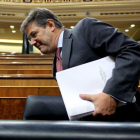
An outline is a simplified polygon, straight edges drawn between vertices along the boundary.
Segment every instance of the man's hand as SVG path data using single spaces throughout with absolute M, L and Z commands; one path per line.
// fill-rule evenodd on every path
M 88 94 L 82 94 L 78 95 L 84 100 L 87 100 L 93 102 L 95 106 L 95 111 L 93 113 L 94 118 L 96 116 L 100 116 L 98 115 L 104 116 L 114 114 L 116 110 L 117 104 L 116 100 L 107 94 L 103 92 L 101 93 L 92 95 Z

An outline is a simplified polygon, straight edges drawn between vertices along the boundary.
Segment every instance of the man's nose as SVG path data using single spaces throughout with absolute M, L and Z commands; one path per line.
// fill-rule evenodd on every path
M 32 46 L 37 42 L 32 38 L 30 42 L 30 43 Z

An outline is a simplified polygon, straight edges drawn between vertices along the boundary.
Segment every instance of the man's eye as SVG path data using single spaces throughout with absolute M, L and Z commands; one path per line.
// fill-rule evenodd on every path
M 34 37 L 35 39 L 37 32 L 34 32 L 32 35 L 33 39 Z

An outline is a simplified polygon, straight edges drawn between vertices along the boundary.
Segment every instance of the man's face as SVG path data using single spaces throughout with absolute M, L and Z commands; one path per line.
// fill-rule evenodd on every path
M 27 36 L 31 44 L 32 45 L 39 49 L 41 52 L 45 54 L 46 53 L 54 53 L 56 50 L 57 45 L 55 44 L 55 40 L 53 38 L 55 37 L 53 37 L 54 35 L 52 31 L 52 28 L 54 27 L 49 26 L 48 27 L 46 23 L 46 28 L 40 27 L 36 25 L 37 24 L 33 22 L 31 23 L 27 26 L 25 31 L 26 31 Z

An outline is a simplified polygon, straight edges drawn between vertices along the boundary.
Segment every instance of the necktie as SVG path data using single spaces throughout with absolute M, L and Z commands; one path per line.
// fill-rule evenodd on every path
M 62 62 L 60 56 L 61 48 L 57 48 L 56 55 L 56 68 L 57 72 L 62 71 L 63 70 L 62 66 Z

